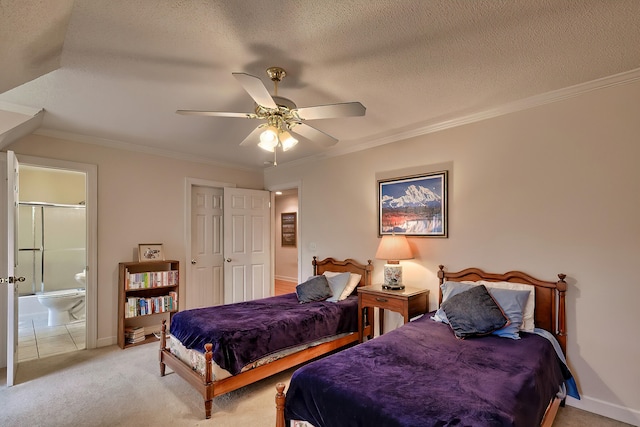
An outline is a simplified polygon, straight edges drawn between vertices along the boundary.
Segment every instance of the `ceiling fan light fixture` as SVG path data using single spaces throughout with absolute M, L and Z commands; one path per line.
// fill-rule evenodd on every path
M 294 147 L 298 142 L 298 140 L 292 136 L 289 132 L 285 130 L 280 133 L 279 138 L 282 145 L 282 151 L 286 151 Z
M 274 84 L 274 95 L 270 94 L 268 90 L 260 78 L 243 72 L 231 73 L 255 102 L 254 112 L 250 113 L 225 112 L 192 110 L 177 110 L 178 114 L 211 116 L 216 117 L 232 117 L 265 120 L 265 123 L 258 125 L 239 145 L 255 144 L 255 140 L 259 139 L 258 145 L 261 149 L 276 154 L 279 147 L 284 152 L 296 146 L 299 141 L 288 132 L 294 129 L 296 134 L 320 144 L 325 147 L 330 147 L 336 144 L 339 140 L 302 121 L 359 116 L 364 116 L 366 109 L 360 102 L 351 102 L 322 105 L 300 108 L 291 100 L 278 95 L 278 85 L 288 73 L 281 67 L 268 67 L 267 74 Z M 273 166 L 277 165 L 274 155 Z
M 258 147 L 259 147 L 266 151 L 270 152 L 274 152 L 277 146 L 277 141 L 273 142 L 265 142 L 267 143 L 260 141 L 262 142 L 258 143 Z
M 272 152 L 274 151 L 278 144 L 278 130 L 273 126 L 268 126 L 260 135 L 260 143 L 257 145 L 261 148 L 267 151 Z

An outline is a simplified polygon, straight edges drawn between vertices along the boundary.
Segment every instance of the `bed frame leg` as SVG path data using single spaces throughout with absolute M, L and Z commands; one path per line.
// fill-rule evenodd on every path
M 284 414 L 285 398 L 285 392 L 284 394 L 285 384 L 283 383 L 277 383 L 276 388 L 277 392 L 275 397 L 276 407 L 276 427 L 285 427 L 285 418 Z
M 212 359 L 213 361 L 212 344 L 208 343 L 204 345 L 205 351 L 205 372 L 204 383 L 207 387 L 206 388 L 206 394 L 204 402 L 205 408 L 205 413 L 206 419 L 210 419 L 212 411 L 212 399 L 214 395 L 212 382 L 213 376 Z
M 204 401 L 205 409 L 205 415 L 206 419 L 210 419 L 211 418 L 212 410 L 212 400 L 206 400 Z
M 160 360 L 160 374 L 162 377 L 165 376 L 165 372 L 166 366 L 162 361 L 162 353 L 163 351 L 166 347 L 166 319 L 163 319 L 162 322 L 161 332 L 160 345 L 159 362 Z

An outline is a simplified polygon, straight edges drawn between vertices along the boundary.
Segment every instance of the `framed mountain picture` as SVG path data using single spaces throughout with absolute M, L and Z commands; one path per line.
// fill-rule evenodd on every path
M 403 234 L 407 236 L 438 237 L 447 237 L 447 171 L 439 172 L 378 181 L 378 235 L 393 234 Z

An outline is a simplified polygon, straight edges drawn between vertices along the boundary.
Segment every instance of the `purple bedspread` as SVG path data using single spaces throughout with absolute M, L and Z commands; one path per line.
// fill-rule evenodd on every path
M 170 327 L 171 334 L 188 348 L 203 352 L 205 343 L 213 344 L 213 359 L 221 367 L 236 375 L 246 365 L 275 352 L 302 344 L 310 343 L 319 339 L 343 333 L 357 331 L 357 297 L 353 296 L 339 302 L 318 302 L 299 304 L 295 293 L 239 303 L 181 311 L 173 316 Z
M 524 333 L 521 341 L 492 336 L 462 340 L 456 338 L 448 325 L 432 321 L 427 315 L 373 340 L 306 365 L 294 372 L 286 398 L 285 415 L 287 419 L 306 420 L 316 427 L 357 426 L 538 426 L 548 405 L 563 381 L 560 363 L 551 343 L 539 335 Z

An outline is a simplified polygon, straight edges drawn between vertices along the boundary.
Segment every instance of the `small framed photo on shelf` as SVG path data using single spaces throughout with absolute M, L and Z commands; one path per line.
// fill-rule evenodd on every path
M 161 261 L 165 260 L 163 246 L 163 244 L 155 243 L 150 244 L 146 243 L 138 245 L 138 254 L 139 262 L 150 261 Z

